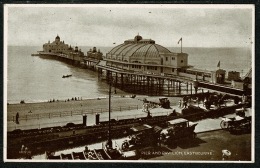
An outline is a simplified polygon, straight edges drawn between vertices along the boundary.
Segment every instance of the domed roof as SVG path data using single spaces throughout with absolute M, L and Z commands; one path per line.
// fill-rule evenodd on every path
M 171 53 L 168 49 L 160 45 L 154 43 L 156 42 L 150 39 L 140 39 L 142 38 L 136 36 L 135 39 L 138 38 L 139 38 L 138 42 L 137 42 L 134 40 L 126 40 L 125 43 L 119 45 L 115 47 L 109 52 L 107 53 L 110 55 L 120 55 L 128 57 L 160 57 L 160 54 L 169 53 Z
M 59 39 L 61 38 L 57 35 L 55 39 Z

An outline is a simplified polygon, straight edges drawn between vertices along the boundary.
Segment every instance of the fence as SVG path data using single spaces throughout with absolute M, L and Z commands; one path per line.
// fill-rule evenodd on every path
M 108 112 L 110 110 L 107 108 L 97 108 L 95 109 L 83 110 L 65 111 L 58 112 L 44 113 L 35 114 L 21 115 L 19 116 L 19 120 L 26 120 L 38 119 L 49 118 L 62 117 L 80 115 L 87 114 L 91 114 Z M 111 111 L 118 111 L 133 110 L 137 110 L 144 107 L 141 107 L 137 105 L 132 105 L 134 106 L 122 106 L 111 108 Z M 14 116 L 8 116 L 7 119 L 7 121 L 11 121 L 15 122 L 16 121 L 16 117 Z
M 122 119 L 126 119 L 137 118 L 146 117 L 147 115 L 147 113 L 143 113 L 143 114 L 130 115 L 118 116 L 112 117 L 112 119 L 120 120 Z M 158 113 L 153 113 L 152 116 L 159 116 L 168 115 L 171 113 L 169 112 L 156 112 Z M 101 123 L 103 121 L 108 121 L 109 118 L 107 117 L 104 117 L 100 118 Z

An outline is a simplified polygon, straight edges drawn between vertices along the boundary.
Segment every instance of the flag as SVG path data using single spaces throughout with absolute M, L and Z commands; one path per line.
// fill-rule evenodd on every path
M 220 67 L 220 60 L 217 65 L 217 67 Z
M 180 38 L 179 42 L 178 40 L 178 45 L 181 40 L 182 42 L 182 38 Z

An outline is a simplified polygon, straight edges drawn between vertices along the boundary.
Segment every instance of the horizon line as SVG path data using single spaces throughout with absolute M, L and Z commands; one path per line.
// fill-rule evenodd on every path
M 182 45 L 182 48 L 249 48 L 249 49 L 252 47 L 240 46 L 198 46 L 192 47 L 194 46 L 189 46 L 183 47 Z M 43 47 L 40 45 L 41 46 L 33 45 L 6 45 L 8 48 L 8 46 L 11 47 Z M 98 46 L 82 45 L 76 45 L 79 47 L 102 47 L 113 48 L 117 46 L 119 45 L 111 46 Z M 162 47 L 169 48 L 179 48 L 181 47 L 168 46 L 164 46 Z M 72 46 L 73 48 L 73 45 Z

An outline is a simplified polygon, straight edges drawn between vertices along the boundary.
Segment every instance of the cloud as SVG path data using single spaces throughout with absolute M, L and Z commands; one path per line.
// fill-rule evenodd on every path
M 248 38 L 252 36 L 252 9 L 246 8 L 182 8 L 153 8 L 147 7 L 129 8 L 111 7 L 61 7 L 57 8 L 53 7 L 9 7 L 8 20 L 8 44 L 13 45 L 40 45 L 49 40 L 53 40 L 58 33 L 67 43 L 75 45 L 110 46 L 115 42 L 120 43 L 127 39 L 132 38 L 138 33 L 145 38 L 152 38 L 158 43 L 165 46 L 171 46 L 176 45 L 177 40 L 182 36 L 187 46 L 206 47 L 232 46 L 236 46 L 240 47 L 246 44 Z

